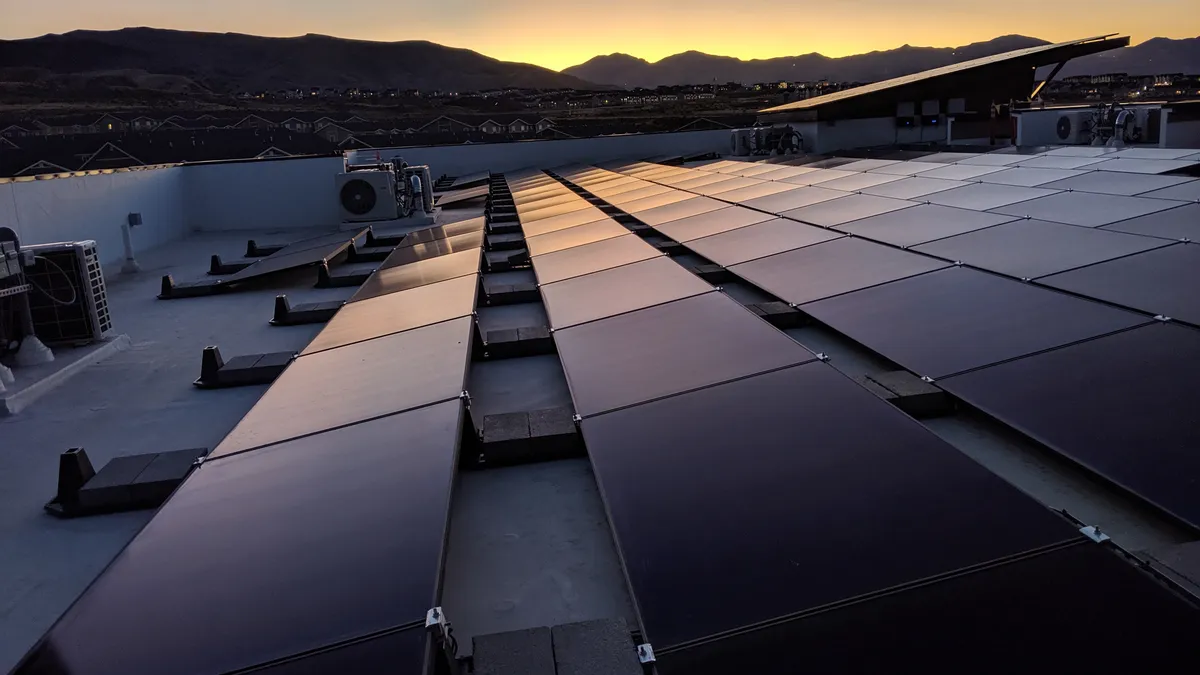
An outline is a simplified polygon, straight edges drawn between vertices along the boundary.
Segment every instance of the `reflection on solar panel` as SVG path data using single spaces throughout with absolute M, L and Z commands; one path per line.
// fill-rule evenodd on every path
M 815 359 L 814 355 L 722 293 L 709 293 L 558 331 L 554 334 L 578 414 L 585 418 L 611 410 Z M 705 368 L 693 367 L 702 362 Z
M 1183 201 L 1200 201 L 1200 180 L 1196 180 L 1171 187 L 1144 193 L 1138 196 L 1149 198 L 1155 198 L 1176 200 Z
M 298 358 L 290 365 L 210 456 L 217 457 L 287 440 L 459 397 L 463 389 L 471 342 L 472 319 L 463 317 Z
M 862 194 L 856 194 L 839 199 L 826 201 L 810 206 L 783 212 L 782 216 L 813 224 L 828 227 L 835 227 L 864 218 L 907 208 L 914 206 L 914 202 Z
M 1200 505 L 1195 498 L 1195 477 L 1200 474 L 1200 425 L 1194 424 L 1194 386 L 1200 376 L 1200 333 L 1188 327 L 1155 324 L 944 380 L 939 384 L 963 399 L 1193 526 L 1200 527 Z
M 1155 315 L 1162 315 L 1200 325 L 1200 295 L 1195 291 L 1200 285 L 1200 244 L 1177 244 L 1166 247 L 1043 278 L 1038 282 L 1057 288 L 1140 310 Z
M 655 226 L 672 221 L 711 212 L 728 207 L 727 203 L 718 200 L 702 197 L 696 197 L 650 209 L 642 210 L 636 214 L 639 221 L 649 225 Z
M 772 219 L 772 215 L 749 209 L 736 206 L 657 225 L 655 226 L 658 231 L 679 242 L 685 242 Z
M 821 184 L 822 188 L 854 192 L 900 180 L 904 177 L 891 175 L 862 173 L 857 175 L 831 180 Z
M 842 178 L 846 178 L 856 175 L 856 172 L 843 171 L 835 169 L 818 169 L 816 170 L 782 179 L 782 182 L 800 186 L 810 186 Z
M 923 256 L 852 238 L 843 238 L 741 264 L 731 268 L 732 272 L 790 303 L 801 304 L 946 267 L 947 263 Z
M 458 400 L 319 434 L 232 457 L 209 460 L 189 478 L 47 636 L 27 672 L 154 673 L 197 675 L 233 672 L 384 631 L 413 626 L 422 628 L 426 610 L 437 603 L 439 577 L 463 406 Z M 395 651 L 390 667 L 422 667 L 422 652 Z
M 939 378 L 1146 323 L 1149 318 L 971 269 L 952 268 L 921 275 L 806 305 L 803 311 L 851 338 L 921 376 Z
M 757 184 L 716 194 L 716 198 L 726 202 L 739 203 L 745 203 L 751 200 L 787 191 L 798 189 L 797 186 L 778 182 L 764 182 Z
M 548 284 L 586 274 L 660 256 L 663 254 L 639 237 L 627 234 L 534 257 L 533 262 L 538 282 L 542 284 Z
M 968 186 L 931 195 L 926 198 L 931 203 L 983 211 L 1055 194 L 1055 191 L 1046 189 L 985 184 L 974 184 Z
M 609 219 L 609 216 L 597 208 L 593 207 L 588 209 L 583 209 L 566 214 L 521 224 L 526 237 L 533 237 L 584 224 Z
M 1090 227 L 1096 227 L 1180 206 L 1180 202 L 1133 197 L 1074 192 L 1065 192 L 996 208 L 994 212 L 1017 216 Z M 1029 190 L 1046 191 L 1036 188 L 1023 188 Z M 936 194 L 930 201 L 938 201 Z
M 1029 668 L 1029 654 L 1036 654 L 1039 665 L 1088 672 L 1122 671 L 1171 672 L 1187 654 L 1197 622 L 1192 606 L 1101 547 L 1081 543 L 990 568 L 951 576 L 920 587 L 831 608 L 677 650 L 656 650 L 656 669 L 663 675 L 725 675 L 729 673 L 806 672 L 892 672 L 896 663 L 920 663 L 924 672 L 959 672 L 966 663 L 973 673 L 1019 673 Z M 1063 645 L 1110 644 L 1104 649 L 1062 651 Z M 937 649 L 930 649 L 931 636 L 936 636 Z M 1112 589 L 1101 594 L 1096 588 Z
M 1031 279 L 1169 245 L 1168 241 L 1102 230 L 1033 220 L 1018 220 L 1002 225 L 952 237 L 916 247 L 921 252 L 1020 278 Z
M 915 206 L 860 220 L 838 227 L 843 231 L 867 238 L 903 247 L 911 246 L 997 225 L 1014 220 L 1011 216 L 926 204 Z
M 645 197 L 641 199 L 620 204 L 619 208 L 626 213 L 633 215 L 649 210 L 683 201 L 697 198 L 696 196 L 686 192 L 674 190 Z
M 1028 156 L 1015 153 L 994 152 L 985 154 L 975 155 L 961 160 L 960 163 L 967 165 L 992 166 L 1007 166 L 1021 161 Z
M 533 256 L 541 255 L 618 236 L 629 235 L 628 229 L 609 219 L 563 229 L 526 239 L 526 245 Z
M 483 246 L 485 235 L 483 230 L 477 231 L 422 243 L 415 243 L 410 246 L 399 247 L 392 252 L 378 268 L 387 269 L 464 251 L 476 250 Z
M 686 242 L 687 248 L 720 265 L 728 266 L 838 238 L 840 234 L 787 219 L 779 218 L 699 239 Z
M 922 177 L 912 177 L 863 189 L 863 193 L 877 196 L 904 199 L 917 199 L 924 196 L 965 186 L 969 184 L 961 181 L 928 178 Z
M 540 290 L 553 328 L 558 329 L 712 291 L 712 287 L 664 256 L 653 259 L 541 286 Z
M 649 641 L 664 651 L 696 639 L 1072 539 L 1077 535 L 1040 506 L 824 363 L 811 363 L 680 395 L 583 420 L 582 428 Z M 663 499 L 663 485 L 670 485 L 670 499 Z
M 447 280 L 463 276 L 476 274 L 479 270 L 482 251 L 478 249 L 469 249 L 463 251 L 386 269 L 381 269 L 369 278 L 351 298 L 349 302 L 355 302 L 428 284 Z
M 778 214 L 806 206 L 847 196 L 844 192 L 817 187 L 795 187 L 794 189 L 776 194 L 747 201 L 743 206 L 774 214 Z
M 985 175 L 1005 170 L 1007 167 L 974 166 L 966 165 L 952 164 L 950 165 L 935 165 L 932 169 L 920 173 L 921 178 L 931 178 L 962 181 L 969 181 Z M 919 165 L 922 161 L 912 162 Z
M 980 176 L 978 180 L 983 183 L 990 183 L 1016 186 L 1035 187 L 1066 179 L 1084 175 L 1084 172 L 1065 169 L 1043 169 L 1020 167 L 1016 167 Z M 1070 189 L 1070 186 L 1058 185 L 1052 185 L 1051 188 Z
M 1136 174 L 1124 174 L 1106 171 L 1092 171 L 1045 185 L 1049 188 L 1103 193 L 1109 195 L 1123 195 L 1130 196 L 1174 186 L 1194 180 L 1185 177 Z M 1002 174 L 994 174 L 992 177 Z
M 1199 163 L 1193 160 L 1161 160 L 1139 159 L 1113 159 L 1108 161 L 1094 165 L 1090 168 L 1104 171 L 1149 174 L 1159 174 L 1191 168 Z
M 1103 226 L 1101 229 L 1180 240 L 1185 239 L 1200 241 L 1200 204 L 1190 204 L 1152 214 Z

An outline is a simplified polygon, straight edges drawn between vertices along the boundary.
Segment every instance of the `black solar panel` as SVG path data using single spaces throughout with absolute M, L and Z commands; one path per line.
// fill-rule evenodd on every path
M 1165 210 L 1182 204 L 1167 200 L 1076 192 L 1064 192 L 998 208 L 994 212 L 1017 216 L 1090 227 L 1100 226 Z M 936 194 L 931 201 L 937 201 Z
M 591 204 L 581 198 L 576 197 L 565 203 L 555 205 L 530 211 L 521 212 L 519 216 L 521 223 L 528 223 L 543 219 L 557 216 L 576 211 L 594 208 Z
M 583 275 L 661 256 L 661 252 L 638 237 L 631 234 L 619 236 L 538 256 L 532 260 L 539 284 L 548 284 Z
M 1008 564 L 957 575 L 917 588 L 840 606 L 675 652 L 656 651 L 658 671 L 664 675 L 727 675 L 731 673 L 896 673 L 899 664 L 916 665 L 921 672 L 1002 675 L 1024 672 L 1104 673 L 1143 672 L 1186 672 L 1199 620 L 1195 608 L 1103 547 L 1082 543 Z
M 1147 317 L 979 271 L 953 267 L 805 305 L 804 311 L 849 337 L 922 376 L 938 378 L 1146 323 Z
M 483 246 L 485 235 L 484 231 L 480 230 L 431 241 L 413 244 L 409 246 L 399 247 L 392 252 L 378 268 L 382 270 L 463 251 L 477 250 Z
M 542 255 L 619 236 L 631 236 L 629 230 L 611 219 L 607 219 L 563 229 L 526 239 L 526 244 L 532 256 Z
M 301 354 L 306 355 L 451 319 L 470 315 L 474 311 L 478 292 L 478 276 L 471 275 L 344 305 Z
M 854 238 L 844 238 L 775 255 L 734 266 L 730 271 L 790 303 L 801 304 L 946 267 L 948 263 L 924 256 L 894 249 Z
M 482 251 L 476 247 L 459 252 L 440 256 L 388 269 L 380 269 L 367 280 L 351 298 L 350 302 L 360 301 L 458 277 L 476 274 L 479 270 Z
M 329 673 L 354 673 L 358 675 L 393 675 L 400 673 L 417 675 L 426 672 L 426 652 L 429 633 L 422 625 L 412 628 L 357 642 L 254 670 L 255 675 L 325 675 Z
M 1048 511 L 824 363 L 811 363 L 645 404 L 584 420 L 582 428 L 648 640 L 660 651 L 699 638 L 1071 539 L 1078 535 Z
M 713 291 L 713 287 L 689 272 L 665 256 L 660 257 L 541 286 L 541 291 L 553 329 L 560 329 L 581 323 Z
M 714 211 L 729 207 L 727 203 L 713 199 L 697 197 L 649 209 L 639 211 L 636 215 L 638 220 L 646 224 L 653 226 Z
M 849 196 L 845 193 L 820 187 L 796 187 L 794 189 L 750 200 L 744 203 L 744 206 L 773 214 L 777 214 L 815 204 Z
M 458 397 L 463 390 L 473 327 L 470 316 L 456 319 L 301 357 L 294 361 L 213 452 L 213 457 L 242 451 Z
M 720 265 L 728 266 L 790 250 L 831 240 L 843 236 L 838 233 L 804 224 L 790 219 L 779 218 L 699 239 L 685 243 L 688 248 Z
M 983 211 L 989 210 L 1052 195 L 1055 191 L 1042 188 L 1023 187 L 977 183 L 962 187 L 929 195 L 923 198 L 934 204 Z M 1021 212 L 1011 215 L 1027 215 Z M 1005 214 L 1011 211 L 1000 211 Z
M 952 261 L 960 261 L 970 265 L 1021 278 L 1035 278 L 1172 244 L 1166 240 L 1035 220 L 1017 220 L 1005 224 L 917 246 L 917 250 Z
M 773 216 L 746 208 L 735 206 L 715 211 L 655 225 L 655 229 L 677 241 L 684 242 L 770 220 Z
M 1069 177 L 1044 186 L 1050 188 L 1098 193 L 1130 196 L 1174 186 L 1195 180 L 1189 177 L 1123 173 L 1106 170 L 1098 170 Z M 999 174 L 993 174 L 990 178 Z
M 406 625 L 422 626 L 426 610 L 437 603 L 440 570 L 462 417 L 462 403 L 453 401 L 237 456 L 208 461 L 195 471 L 104 573 L 52 629 L 22 672 L 86 673 L 90 675 L 206 675 L 227 673 Z M 408 649 L 394 653 L 393 673 L 396 667 L 415 663 Z
M 1185 239 L 1200 241 L 1200 204 L 1189 204 L 1164 211 L 1103 226 L 1103 230 L 1107 230 L 1180 240 Z
M 602 211 L 594 207 L 587 209 L 583 209 L 558 216 L 534 221 L 522 224 L 522 229 L 526 237 L 534 237 L 564 229 L 602 220 L 608 220 L 610 217 Z
M 1026 433 L 1060 453 L 1194 526 L 1200 528 L 1200 503 L 1196 499 L 1196 477 L 1200 475 L 1200 427 L 1195 420 L 1195 385 L 1200 379 L 1200 332 L 1188 327 L 1156 324 L 943 380 L 939 385 L 1011 426 Z
M 815 359 L 813 354 L 721 293 L 710 293 L 554 332 L 555 338 L 578 414 L 586 417 L 618 408 Z
M 914 202 L 862 194 L 856 194 L 841 198 L 823 202 L 810 206 L 784 212 L 783 216 L 804 222 L 827 227 L 835 227 L 865 218 L 916 206 Z
M 1200 244 L 1176 244 L 1167 247 L 1063 273 L 1042 278 L 1039 283 L 1158 315 L 1165 315 L 1178 320 L 1200 325 L 1200 255 Z
M 669 190 L 669 191 L 647 196 L 637 200 L 623 202 L 618 205 L 621 210 L 627 213 L 635 215 L 664 206 L 691 200 L 701 199 L 690 193 L 677 190 Z
M 885 243 L 906 247 L 994 226 L 1012 220 L 1011 216 L 926 204 L 916 206 L 862 219 L 839 227 L 843 231 Z

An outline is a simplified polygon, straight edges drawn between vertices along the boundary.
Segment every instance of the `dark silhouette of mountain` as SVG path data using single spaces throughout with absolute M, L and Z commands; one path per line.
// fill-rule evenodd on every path
M 19 73 L 22 81 L 29 81 L 31 69 L 59 82 L 66 76 L 112 77 L 113 72 L 173 76 L 177 88 L 182 80 L 214 92 L 270 90 L 316 86 L 342 88 L 449 90 L 469 91 L 508 88 L 598 88 L 571 76 L 533 65 L 499 61 L 465 49 L 451 48 L 424 41 L 372 42 L 313 35 L 291 38 L 270 38 L 247 35 L 189 32 L 148 28 L 130 28 L 114 31 L 77 31 L 22 40 L 0 41 L 0 82 L 4 73 Z
M 1200 73 L 1200 37 L 1183 39 L 1153 38 L 1135 46 L 1088 56 L 1073 60 L 1063 69 L 1062 76 L 1116 73 L 1126 73 L 1130 75 L 1151 75 L 1180 73 L 1191 74 Z
M 668 57 L 654 63 L 623 54 L 596 57 L 583 64 L 567 68 L 562 72 L 593 82 L 630 88 L 668 85 L 737 82 L 748 83 L 782 81 L 879 81 L 1014 50 L 1047 44 L 1044 40 L 1018 35 L 1010 35 L 955 48 L 914 47 L 906 45 L 896 49 L 838 58 L 832 58 L 814 53 L 798 56 L 746 61 L 692 51 Z M 1200 38 L 1177 40 L 1156 38 L 1134 47 L 1072 60 L 1062 75 L 1125 72 L 1131 74 L 1150 74 L 1200 71 Z

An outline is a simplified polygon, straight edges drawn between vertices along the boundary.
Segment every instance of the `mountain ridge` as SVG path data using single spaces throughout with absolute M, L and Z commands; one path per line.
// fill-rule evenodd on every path
M 626 88 L 733 82 L 812 81 L 823 79 L 834 81 L 878 81 L 1014 50 L 1048 44 L 1046 40 L 1020 35 L 1005 35 L 990 40 L 957 47 L 937 48 L 906 45 L 890 50 L 880 50 L 843 57 L 828 57 L 815 52 L 800 55 L 747 60 L 690 50 L 652 62 L 620 52 L 596 57 L 560 71 L 588 81 Z M 1123 72 L 1137 75 L 1179 72 L 1200 72 L 1200 37 L 1179 39 L 1153 38 L 1136 46 L 1072 60 L 1061 76 Z

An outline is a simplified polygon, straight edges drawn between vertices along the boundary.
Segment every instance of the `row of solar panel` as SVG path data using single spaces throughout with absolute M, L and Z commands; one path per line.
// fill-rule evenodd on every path
M 425 672 L 428 648 L 424 622 L 426 611 L 438 603 L 442 557 L 463 414 L 462 393 L 470 356 L 484 222 L 482 218 L 412 234 L 329 323 L 54 628 L 18 672 L 211 675 L 271 664 L 263 671 L 283 675 L 322 672 Z
M 582 428 L 647 636 L 655 645 L 663 673 L 736 672 L 768 652 L 775 661 L 759 669 L 777 669 L 780 650 L 804 639 L 804 664 L 844 665 L 845 634 L 830 642 L 802 638 L 815 622 L 803 617 L 780 632 L 762 625 L 824 606 L 1012 556 L 1024 556 L 1022 562 L 987 573 L 997 588 L 1039 575 L 1058 558 L 1072 558 L 1071 564 L 1049 572 L 1056 587 L 1073 577 L 1100 573 L 1098 583 L 1141 586 L 1119 605 L 1159 604 L 1191 626 L 1196 617 L 1129 569 L 1112 564 L 1103 551 L 1079 548 L 1077 535 L 1056 518 L 898 412 L 814 358 L 811 353 L 654 250 L 599 210 L 595 221 L 554 223 L 555 245 L 532 257 Z M 789 227 L 771 216 L 658 188 L 601 169 L 555 170 L 574 185 L 665 231 L 671 215 L 704 221 L 717 230 L 733 218 L 745 228 L 773 222 L 781 234 Z M 591 203 L 543 176 L 509 182 L 516 202 L 532 205 L 552 199 L 558 208 Z M 535 207 L 520 218 L 532 253 L 548 236 L 545 223 L 561 217 Z M 1058 618 L 1005 627 L 1033 638 Z M 938 587 L 900 593 L 921 603 L 944 592 Z M 1159 635 L 1147 643 L 1178 650 L 1177 635 Z M 972 645 L 997 623 L 974 621 Z M 870 614 L 887 608 L 891 600 L 879 598 L 863 605 Z M 1108 606 L 1103 621 L 1129 624 Z M 788 221 L 821 236 L 827 231 Z M 1070 621 L 1095 618 L 1088 609 Z

